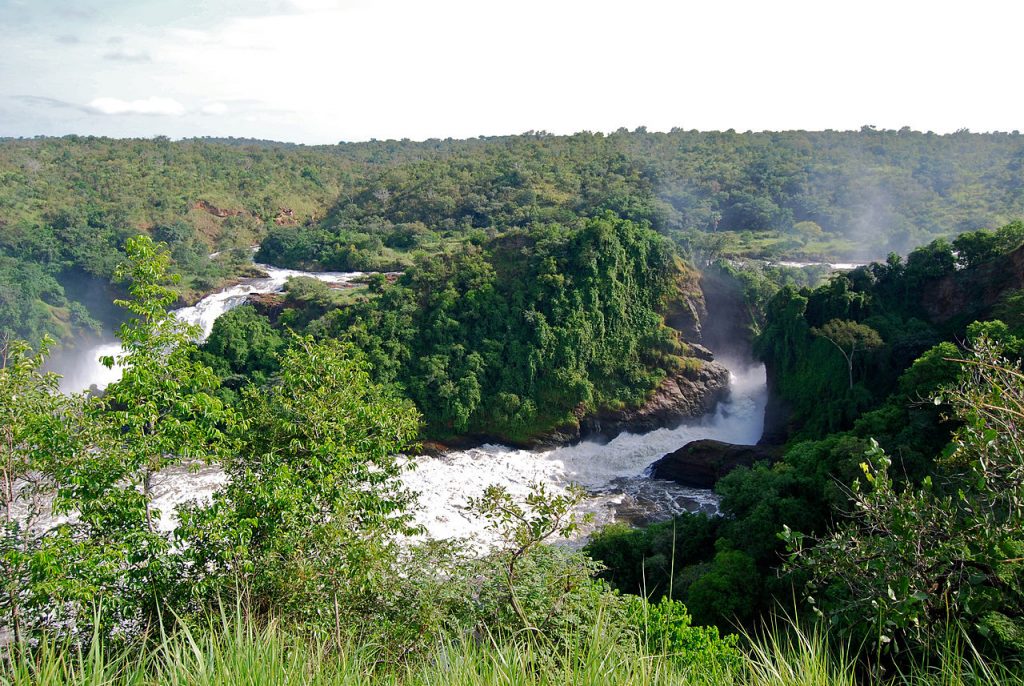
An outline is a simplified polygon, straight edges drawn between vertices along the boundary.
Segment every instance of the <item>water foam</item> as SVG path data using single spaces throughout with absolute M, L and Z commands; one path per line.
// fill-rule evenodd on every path
M 525 497 L 534 483 L 544 483 L 552 493 L 564 492 L 571 483 L 580 484 L 588 494 L 581 511 L 593 515 L 594 523 L 575 538 L 578 544 L 594 526 L 616 521 L 637 523 L 665 519 L 676 513 L 699 511 L 711 513 L 717 511 L 717 498 L 712 491 L 689 488 L 650 478 L 647 470 L 654 461 L 696 439 L 714 439 L 739 444 L 753 444 L 760 438 L 767 395 L 764 366 L 721 360 L 731 370 L 731 394 L 713 413 L 670 429 L 660 429 L 644 434 L 623 433 L 608 442 L 584 441 L 575 445 L 535 451 L 492 445 L 415 459 L 415 468 L 402 477 L 407 486 L 420 494 L 415 516 L 431 538 L 473 538 L 482 550 L 494 544 L 482 521 L 467 510 L 467 499 L 480 496 L 489 485 L 504 485 L 514 496 Z M 209 335 L 217 318 L 245 301 L 249 295 L 282 291 L 288 278 L 306 276 L 334 284 L 350 283 L 362 273 L 311 273 L 259 265 L 268 276 L 246 280 L 208 296 L 191 306 L 174 311 L 183 320 L 201 326 L 201 341 Z M 226 480 L 218 466 L 206 466 L 196 471 L 181 466 L 163 471 L 154 481 L 154 507 L 161 510 L 160 529 L 167 531 L 175 526 L 174 507 L 189 500 L 207 500 Z M 108 369 L 99 363 L 100 356 L 120 354 L 119 343 L 106 341 L 65 362 L 62 390 L 72 392 L 95 386 L 101 389 L 120 378 L 120 369 Z
M 330 284 L 339 285 L 349 283 L 361 276 L 363 272 L 320 272 L 314 273 L 273 267 L 257 263 L 259 268 L 266 272 L 266 277 L 250 278 L 203 298 L 194 305 L 177 309 L 172 312 L 184 321 L 199 326 L 201 330 L 200 343 L 210 335 L 215 321 L 226 312 L 244 303 L 248 296 L 282 291 L 288 279 L 294 277 L 311 277 Z M 62 375 L 60 387 L 64 393 L 82 392 L 93 386 L 100 390 L 119 379 L 122 372 L 117 366 L 109 369 L 100 363 L 101 356 L 118 356 L 123 350 L 117 341 L 106 340 L 85 349 L 77 355 L 64 355 L 58 365 L 54 364 L 54 371 Z
M 416 468 L 404 477 L 405 484 L 421 494 L 416 519 L 432 538 L 473 537 L 484 548 L 493 543 L 480 520 L 466 509 L 469 498 L 478 497 L 492 484 L 504 486 L 513 496 L 524 497 L 535 482 L 544 483 L 552 492 L 562 493 L 574 482 L 588 491 L 581 510 L 594 516 L 593 526 L 581 530 L 581 537 L 595 526 L 617 521 L 637 523 L 666 519 L 679 512 L 717 512 L 717 498 L 712 491 L 689 488 L 649 477 L 649 468 L 654 461 L 696 439 L 713 439 L 740 444 L 754 444 L 761 437 L 767 392 L 763 365 L 744 366 L 732 361 L 723 361 L 731 370 L 731 395 L 713 414 L 667 429 L 660 429 L 644 434 L 623 433 L 607 443 L 586 441 L 570 446 L 536 451 L 515 449 L 499 445 L 484 445 L 470 450 L 450 452 L 438 457 L 418 458 Z

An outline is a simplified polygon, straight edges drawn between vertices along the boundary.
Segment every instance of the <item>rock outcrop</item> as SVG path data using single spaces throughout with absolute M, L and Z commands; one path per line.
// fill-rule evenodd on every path
M 706 439 L 692 442 L 656 461 L 651 468 L 653 478 L 669 480 L 694 488 L 713 488 L 718 480 L 737 467 L 742 466 L 750 466 L 760 461 L 773 461 L 779 457 L 779 448 L 775 447 L 737 445 Z
M 673 288 L 666 300 L 664 314 L 666 325 L 680 332 L 686 341 L 703 342 L 703 325 L 707 317 L 708 312 L 702 290 L 700 273 L 680 261 L 677 264 L 677 275 L 674 281 Z
M 987 316 L 992 308 L 1004 294 L 1010 291 L 1024 288 L 1024 246 L 1011 252 L 976 266 L 944 276 L 930 283 L 921 290 L 921 304 L 931 323 L 941 325 L 957 321 L 965 323 Z
M 205 200 L 201 199 L 192 204 L 194 209 L 201 210 L 219 218 L 224 218 L 238 216 L 244 213 L 244 210 L 240 210 L 220 208 Z
M 710 361 L 704 361 L 697 365 L 683 369 L 663 380 L 645 403 L 636 408 L 617 410 L 606 410 L 593 414 L 580 414 L 577 424 L 559 427 L 538 437 L 529 443 L 531 447 L 573 443 L 585 438 L 598 436 L 610 439 L 622 432 L 642 433 L 659 428 L 675 426 L 687 419 L 696 418 L 713 411 L 716 405 L 729 394 L 729 371 L 723 365 Z
M 271 323 L 276 323 L 286 308 L 285 303 L 284 296 L 279 293 L 262 293 L 250 295 L 246 298 L 246 304 L 251 305 L 260 314 L 268 318 Z
M 278 211 L 274 219 L 275 224 L 279 226 L 294 226 L 298 224 L 298 219 L 293 209 L 283 207 L 278 209 Z

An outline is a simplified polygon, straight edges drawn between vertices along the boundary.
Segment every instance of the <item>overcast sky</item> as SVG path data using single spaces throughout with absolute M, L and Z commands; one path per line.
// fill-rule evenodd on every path
M 979 131 L 1024 129 L 1023 54 L 1019 40 L 1024 4 L 1015 0 L 961 2 L 729 0 L 689 1 L 429 0 L 0 0 L 0 136 L 91 134 L 118 136 L 241 136 L 310 143 L 396 138 L 466 137 L 543 130 L 556 133 L 638 127 L 739 130 L 901 128 L 947 132 L 962 128 Z

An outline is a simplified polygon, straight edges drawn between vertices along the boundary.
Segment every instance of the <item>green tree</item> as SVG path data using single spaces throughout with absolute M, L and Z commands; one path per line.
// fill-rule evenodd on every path
M 822 326 L 811 330 L 813 334 L 829 341 L 840 351 L 847 363 L 849 378 L 849 388 L 853 390 L 853 362 L 857 352 L 868 352 L 881 347 L 883 342 L 877 331 L 867 325 L 850 320 L 832 319 Z
M 309 621 L 322 622 L 325 609 L 339 628 L 349 615 L 368 617 L 377 611 L 379 589 L 388 576 L 396 573 L 396 536 L 415 532 L 408 509 L 413 497 L 399 478 L 410 465 L 399 453 L 412 447 L 419 430 L 419 416 L 412 404 L 370 381 L 367 364 L 351 346 L 330 340 L 317 342 L 308 337 L 297 337 L 281 356 L 279 379 L 269 387 L 244 389 L 241 407 L 247 423 L 239 426 L 239 449 L 223 463 L 230 481 L 210 506 L 187 508 L 178 535 L 187 547 L 185 575 L 212 595 L 231 590 L 239 575 L 255 596 L 256 607 L 292 613 Z
M 271 326 L 270 321 L 249 305 L 243 305 L 227 312 L 215 321 L 210 335 L 201 348 L 204 361 L 209 361 L 225 378 L 238 377 L 247 377 L 258 384 L 277 371 L 278 352 L 283 349 L 285 342 L 283 336 Z
M 942 472 L 924 479 L 920 486 L 900 486 L 891 474 L 892 460 L 874 443 L 862 465 L 865 483 L 853 482 L 853 517 L 814 545 L 810 539 L 787 529 L 783 534 L 792 552 L 791 562 L 811 575 L 808 592 L 825 614 L 842 627 L 901 647 L 922 647 L 941 636 L 951 616 L 981 635 L 998 633 L 994 627 L 1012 626 L 1019 635 L 1024 599 L 1024 569 L 1022 565 L 1024 510 L 1024 429 L 1019 422 L 1024 413 L 1024 377 L 1018 364 L 1009 363 L 984 336 L 963 364 L 963 379 L 936 398 L 951 405 L 962 423 L 942 460 Z M 1020 653 L 1024 646 L 1019 640 L 1012 648 Z
M 52 340 L 45 337 L 34 355 L 22 340 L 0 341 L 0 508 L 0 628 L 10 628 L 16 643 L 24 639 L 26 630 L 37 628 L 37 619 L 53 609 L 45 589 L 49 580 L 45 537 L 51 526 L 50 515 L 57 488 L 53 473 L 59 464 L 77 458 L 83 448 L 77 429 L 81 426 L 83 398 L 63 396 L 59 391 L 57 375 L 40 371 Z
M 752 618 L 759 602 L 761 590 L 761 579 L 753 558 L 743 552 L 734 550 L 721 550 L 715 556 L 707 572 L 698 578 L 688 589 L 685 602 L 692 613 L 703 622 L 716 625 L 720 628 L 727 628 Z
M 168 285 L 169 254 L 145 236 L 136 236 L 126 243 L 127 260 L 116 270 L 119 277 L 128 281 L 130 299 L 116 301 L 133 316 L 119 329 L 123 353 L 103 360 L 108 366 L 117 363 L 124 373 L 89 410 L 99 429 L 94 447 L 60 468 L 59 512 L 78 515 L 62 529 L 66 543 L 78 541 L 65 568 L 75 570 L 79 601 L 104 603 L 104 620 L 111 629 L 129 633 L 151 623 L 170 592 L 174 579 L 170 556 L 170 537 L 159 528 L 160 512 L 152 507 L 154 477 L 168 466 L 215 460 L 228 445 L 224 430 L 235 418 L 213 394 L 219 382 L 212 370 L 194 359 L 198 328 L 184 323 L 166 310 L 177 297 Z

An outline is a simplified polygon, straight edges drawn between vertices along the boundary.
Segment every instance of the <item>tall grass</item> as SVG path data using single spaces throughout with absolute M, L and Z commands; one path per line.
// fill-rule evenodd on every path
M 335 639 L 320 639 L 289 630 L 276 623 L 256 625 L 241 612 L 200 625 L 185 626 L 149 646 L 108 653 L 97 640 L 84 652 L 68 645 L 43 640 L 33 651 L 9 649 L 0 668 L 0 684 L 7 686 L 237 686 L 301 685 L 316 686 L 641 686 L 846 686 L 882 684 L 897 686 L 1024 686 L 1024 679 L 1002 667 L 986 666 L 966 641 L 950 640 L 928 665 L 916 665 L 904 673 L 867 677 L 855 671 L 856 656 L 819 629 L 800 630 L 791 624 L 771 627 L 758 637 L 748 637 L 745 662 L 736 673 L 680 670 L 668 656 L 648 655 L 617 640 L 604 625 L 595 627 L 585 641 L 565 641 L 568 653 L 552 657 L 536 641 L 502 642 L 492 639 L 451 638 L 439 641 L 431 651 L 403 665 L 381 664 L 379 647 L 351 641 L 339 647 Z

